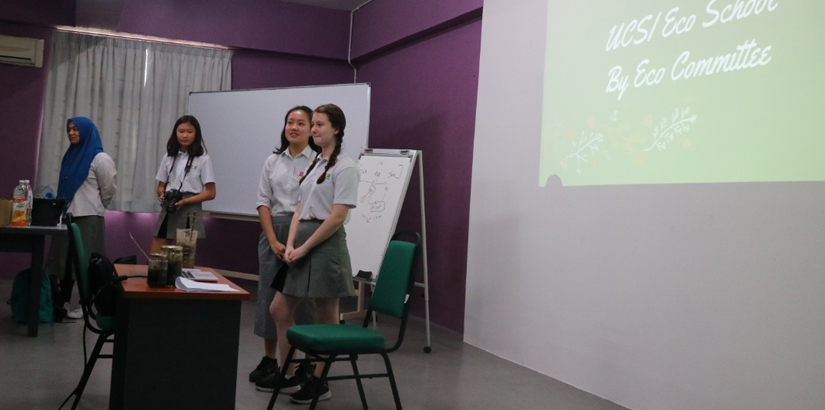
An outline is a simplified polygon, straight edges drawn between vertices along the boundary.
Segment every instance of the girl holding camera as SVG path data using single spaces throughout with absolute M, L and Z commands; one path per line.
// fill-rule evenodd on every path
M 192 228 L 198 232 L 198 238 L 206 238 L 202 220 L 202 202 L 214 199 L 216 195 L 215 179 L 211 160 L 207 153 L 201 132 L 200 124 L 194 116 L 184 115 L 177 120 L 167 143 L 167 154 L 162 160 L 156 176 L 158 182 L 157 191 L 158 198 L 162 206 L 150 249 L 151 254 L 160 252 L 161 246 L 170 245 L 178 229 Z M 193 214 L 195 220 L 190 220 Z

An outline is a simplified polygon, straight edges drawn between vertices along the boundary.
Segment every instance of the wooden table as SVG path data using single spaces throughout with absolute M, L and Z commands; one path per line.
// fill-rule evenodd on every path
M 39 226 L 17 227 L 4 226 L 0 228 L 0 252 L 22 252 L 31 253 L 31 278 L 28 316 L 28 336 L 37 338 L 39 326 L 40 293 L 44 264 L 44 246 L 46 236 L 62 236 L 67 234 L 67 228 L 64 224 L 51 227 Z
M 241 302 L 250 298 L 250 294 L 210 268 L 197 267 L 202 270 L 214 272 L 220 283 L 228 284 L 239 292 L 187 292 L 172 288 L 150 288 L 145 278 L 132 278 L 122 282 L 124 292 L 118 303 L 110 399 L 110 409 L 235 409 L 235 402 L 241 309 Z M 147 275 L 147 265 L 118 265 L 116 269 L 120 276 Z

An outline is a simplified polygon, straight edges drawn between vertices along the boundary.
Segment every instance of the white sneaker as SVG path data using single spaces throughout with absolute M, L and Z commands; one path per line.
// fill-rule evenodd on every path
M 83 314 L 82 309 L 81 307 L 76 308 L 76 309 L 68 311 L 66 317 L 70 319 L 81 319 L 83 318 Z

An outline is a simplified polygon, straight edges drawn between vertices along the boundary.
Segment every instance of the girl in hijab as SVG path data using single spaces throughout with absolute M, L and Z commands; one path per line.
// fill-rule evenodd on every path
M 105 225 L 104 220 L 105 210 L 112 200 L 116 191 L 116 168 L 113 160 L 104 150 L 98 129 L 92 121 L 85 117 L 76 117 L 67 120 L 67 134 L 70 145 L 62 160 L 59 177 L 57 198 L 66 200 L 68 205 L 67 212 L 71 213 L 80 230 L 87 261 L 93 252 L 105 255 Z M 50 260 L 58 269 L 52 273 L 60 274 L 64 272 L 68 243 L 64 240 L 55 241 L 50 252 Z M 70 278 L 65 278 L 60 287 L 65 301 L 70 299 L 73 282 Z M 79 308 L 69 312 L 69 318 L 81 318 L 82 314 Z

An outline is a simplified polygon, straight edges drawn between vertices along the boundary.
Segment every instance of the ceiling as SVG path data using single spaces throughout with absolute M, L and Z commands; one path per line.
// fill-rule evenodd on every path
M 88 27 L 112 30 L 116 30 L 125 0 L 76 0 L 76 25 L 79 27 Z M 331 9 L 351 11 L 373 0 L 281 0 L 281 1 L 326 8 Z

